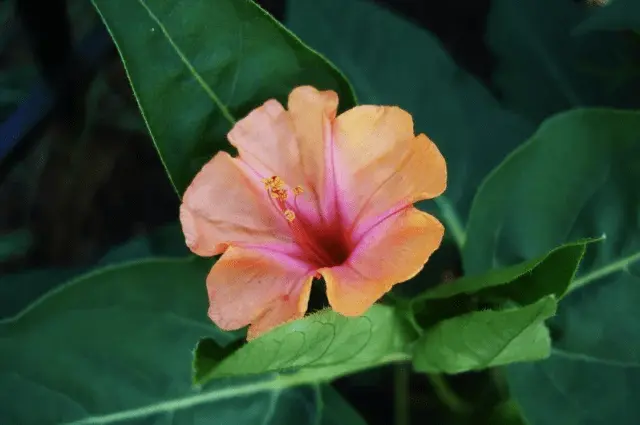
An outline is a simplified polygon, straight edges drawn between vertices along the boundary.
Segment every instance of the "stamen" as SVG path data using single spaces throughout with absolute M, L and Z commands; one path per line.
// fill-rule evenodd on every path
M 287 197 L 288 199 L 288 194 L 286 190 L 278 188 L 279 189 L 272 189 L 271 194 L 272 199 L 277 199 L 281 201 L 286 201 Z
M 263 179 L 262 180 L 275 208 L 279 210 L 288 222 L 297 241 L 304 250 L 310 253 L 317 259 L 319 263 L 330 263 L 331 260 L 322 249 L 317 246 L 308 233 L 304 218 L 297 218 L 295 210 L 298 210 L 297 197 L 304 192 L 302 186 L 297 186 L 292 189 L 294 196 L 293 206 L 287 202 L 288 196 L 288 190 L 284 188 L 285 182 L 277 176 Z
M 284 189 L 284 181 L 277 176 L 271 176 L 273 177 L 263 179 L 261 180 L 265 186 L 265 188 L 272 198 L 284 202 L 288 197 L 288 193 L 286 189 Z
M 261 180 L 265 186 L 265 189 L 270 190 L 274 185 L 274 179 L 276 179 L 276 176 L 274 176 L 270 178 L 266 178 Z
M 288 209 L 283 212 L 285 217 L 289 222 L 293 222 L 294 221 L 296 217 L 294 212 L 292 210 Z

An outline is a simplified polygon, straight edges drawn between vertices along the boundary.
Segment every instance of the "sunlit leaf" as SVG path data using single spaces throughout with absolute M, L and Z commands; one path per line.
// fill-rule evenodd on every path
M 425 331 L 415 344 L 413 355 L 414 366 L 417 370 L 430 373 L 458 373 L 503 365 L 518 362 L 538 360 L 549 356 L 551 342 L 548 331 L 543 322 L 555 313 L 556 303 L 553 297 L 546 297 L 535 303 L 522 307 L 513 308 L 497 311 L 479 311 L 445 320 Z
M 329 381 L 337 377 L 350 373 L 388 363 L 408 360 L 407 345 L 415 338 L 415 334 L 395 312 L 393 308 L 381 305 L 375 305 L 362 317 L 347 318 L 328 309 L 279 327 L 244 346 L 220 362 L 213 361 L 209 363 L 212 367 L 209 373 L 200 375 L 199 382 L 207 382 L 213 379 L 227 376 L 256 374 L 278 371 L 286 371 L 297 379 L 313 382 Z M 206 355 L 215 351 L 196 350 L 196 355 Z M 195 359 L 202 363 L 204 359 Z
M 595 240 L 584 240 L 578 242 L 568 243 L 534 259 L 510 266 L 491 269 L 481 274 L 467 275 L 453 282 L 442 284 L 421 294 L 412 300 L 414 304 L 466 295 L 476 294 L 480 299 L 484 297 L 501 297 L 523 304 L 527 304 L 549 295 L 554 295 L 558 298 L 562 297 L 568 289 L 586 249 L 586 245 Z

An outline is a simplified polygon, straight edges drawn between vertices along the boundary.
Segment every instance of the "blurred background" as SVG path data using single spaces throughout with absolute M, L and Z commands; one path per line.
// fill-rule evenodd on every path
M 117 52 L 89 0 L 0 0 L 0 317 L 11 316 L 49 289 L 71 277 L 100 265 L 153 255 L 182 255 L 186 253 L 176 221 L 179 199 L 171 186 L 141 118 Z M 488 86 L 494 63 L 484 41 L 490 0 L 374 0 L 381 6 L 435 35 L 458 66 Z M 410 373 L 393 373 L 390 367 L 341 379 L 335 385 L 370 424 L 389 424 L 394 418 L 393 380 L 410 380 L 409 393 L 401 395 L 409 406 L 414 419 L 429 417 L 428 423 L 455 423 L 447 415 L 454 409 L 465 409 L 447 387 Z M 489 376 L 492 372 L 456 376 L 450 383 L 458 394 L 474 406 L 486 406 L 486 412 L 478 414 L 476 423 L 492 423 L 491 415 L 501 414 L 500 423 L 519 423 L 509 404 L 501 405 L 505 391 Z M 287 2 L 283 0 L 256 1 L 282 22 L 287 17 Z M 442 270 L 442 279 L 451 279 L 457 270 Z

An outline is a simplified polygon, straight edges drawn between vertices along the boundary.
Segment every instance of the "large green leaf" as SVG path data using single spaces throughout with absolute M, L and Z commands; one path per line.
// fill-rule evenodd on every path
M 0 281 L 0 319 L 10 317 L 18 313 L 32 302 L 54 288 L 75 276 L 81 275 L 92 269 L 144 258 L 157 257 L 183 257 L 189 253 L 184 243 L 184 238 L 179 223 L 172 223 L 161 226 L 146 234 L 135 237 L 120 245 L 114 247 L 105 254 L 96 265 L 89 267 L 76 267 L 48 269 L 35 269 L 3 275 Z
M 342 108 L 349 108 L 356 102 L 348 83 L 340 73 L 325 60 L 309 49 L 251 0 L 193 0 L 189 1 L 141 0 L 92 0 L 116 43 L 143 115 L 161 157 L 176 189 L 182 193 L 197 171 L 216 151 L 226 148 L 225 136 L 235 121 L 271 97 L 283 101 L 295 86 L 309 84 L 321 89 L 334 89 L 340 94 Z
M 414 366 L 419 371 L 431 373 L 459 373 L 518 362 L 536 360 L 548 357 L 550 350 L 549 332 L 543 322 L 555 313 L 556 303 L 553 297 L 549 296 L 527 306 L 495 311 L 491 310 L 474 312 L 443 321 L 426 330 L 415 344 L 413 355 Z
M 504 161 L 483 183 L 474 201 L 468 226 L 469 239 L 463 252 L 465 272 L 471 274 L 532 259 L 568 241 L 584 238 L 603 236 L 605 240 L 591 246 L 582 274 L 575 283 L 579 286 L 601 276 L 623 270 L 630 263 L 640 259 L 640 237 L 637 233 L 640 193 L 636 190 L 640 175 L 640 112 L 591 109 L 581 109 L 557 115 L 545 122 L 531 138 Z
M 191 425 L 217 423 L 256 424 L 314 424 L 321 421 L 324 390 L 316 385 L 296 388 L 310 381 L 284 375 L 263 375 L 254 377 L 219 380 L 202 389 L 192 387 L 190 361 L 193 347 L 201 337 L 211 337 L 223 346 L 239 337 L 238 333 L 222 333 L 206 317 L 207 299 L 204 283 L 211 262 L 197 259 L 155 259 L 106 268 L 89 274 L 51 292 L 15 317 L 0 321 L 0 424 L 40 425 L 70 423 L 166 423 Z
M 640 30 L 640 3 L 636 0 L 613 0 L 603 7 L 594 7 L 588 17 L 576 28 L 575 33 L 582 34 L 592 31 L 607 30 L 611 31 L 620 30 Z
M 473 204 L 468 228 L 469 238 L 463 254 L 465 270 L 474 273 L 532 258 L 565 241 L 603 234 L 607 239 L 590 246 L 572 287 L 576 291 L 564 298 L 557 316 L 551 323 L 558 336 L 551 358 L 534 365 L 514 366 L 508 370 L 512 388 L 533 425 L 599 424 L 609 420 L 622 425 L 637 424 L 640 420 L 640 406 L 629 402 L 629 394 L 637 393 L 640 385 L 640 311 L 637 307 L 640 295 L 638 272 L 640 264 L 640 192 L 636 189 L 640 176 L 640 112 L 587 109 L 561 114 L 546 121 L 535 135 L 491 174 L 481 187 Z M 540 405 L 552 406 L 541 411 Z
M 581 106 L 604 106 L 627 107 L 640 105 L 640 100 L 636 94 L 640 88 L 637 74 L 640 63 L 637 44 L 622 34 L 610 33 L 589 34 L 578 36 L 573 34 L 574 28 L 588 16 L 589 12 L 586 2 L 546 0 L 493 0 L 488 20 L 487 41 L 497 61 L 493 80 L 505 103 L 515 110 L 539 122 L 553 113 Z
M 306 42 L 328 57 L 344 71 L 356 89 L 362 103 L 399 105 L 413 115 L 417 132 L 424 132 L 439 146 L 448 163 L 448 188 L 444 195 L 436 199 L 436 206 L 429 202 L 421 206 L 433 210 L 444 222 L 448 237 L 461 246 L 465 239 L 465 224 L 472 198 L 481 179 L 515 147 L 531 134 L 532 127 L 502 107 L 482 85 L 455 64 L 435 37 L 418 27 L 398 17 L 369 1 L 359 0 L 290 0 L 287 21 L 288 26 Z
M 220 362 L 212 361 L 208 372 L 201 369 L 197 371 L 196 381 L 203 382 L 226 376 L 245 375 L 287 370 L 299 379 L 305 379 L 310 382 L 329 381 L 340 376 L 387 363 L 409 360 L 407 345 L 416 338 L 415 332 L 407 327 L 406 322 L 398 316 L 393 308 L 381 305 L 374 305 L 364 316 L 352 318 L 347 318 L 329 310 L 325 310 L 277 328 L 244 346 Z M 196 364 L 205 362 L 211 351 L 196 349 Z
M 640 421 L 640 407 L 637 401 L 640 390 L 640 269 L 637 262 L 628 271 L 572 294 L 561 302 L 559 315 L 551 321 L 553 328 L 558 329 L 559 336 L 554 339 L 551 358 L 541 362 L 508 366 L 507 376 L 510 389 L 531 425 L 601 425 L 607 423 L 619 425 L 637 425 Z

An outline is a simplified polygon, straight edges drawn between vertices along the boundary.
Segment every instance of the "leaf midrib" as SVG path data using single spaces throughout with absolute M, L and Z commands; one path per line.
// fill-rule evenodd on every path
M 484 367 L 491 367 L 498 357 L 506 351 L 507 351 L 510 346 L 532 326 L 538 327 L 544 324 L 544 319 L 548 317 L 547 310 L 549 306 L 549 302 L 553 302 L 551 298 L 547 297 L 545 301 L 540 303 L 538 310 L 532 320 L 524 326 L 523 326 L 511 337 L 507 340 L 499 350 L 497 350 L 491 358 L 485 362 Z
M 156 414 L 179 411 L 203 404 L 266 392 L 279 392 L 294 387 L 310 384 L 314 384 L 337 377 L 333 374 L 322 379 L 312 379 L 308 373 L 301 373 L 285 375 L 278 374 L 272 379 L 254 383 L 238 385 L 159 402 L 136 408 L 99 416 L 95 416 L 65 423 L 61 425 L 93 425 L 114 423 L 151 416 Z M 391 353 L 381 357 L 376 363 L 368 367 L 407 360 L 407 353 Z
M 628 266 L 640 260 L 640 251 L 622 258 L 619 260 L 610 263 L 592 271 L 573 281 L 570 288 L 571 291 L 578 289 L 594 281 L 619 271 L 625 270 Z
M 173 39 L 162 22 L 160 20 L 147 5 L 144 0 L 138 0 L 139 4 L 145 9 L 149 16 L 157 25 L 171 46 L 184 64 L 202 88 L 218 107 L 225 118 L 233 125 L 236 123 L 236 119 L 230 112 L 224 103 L 220 99 L 197 71 Z

